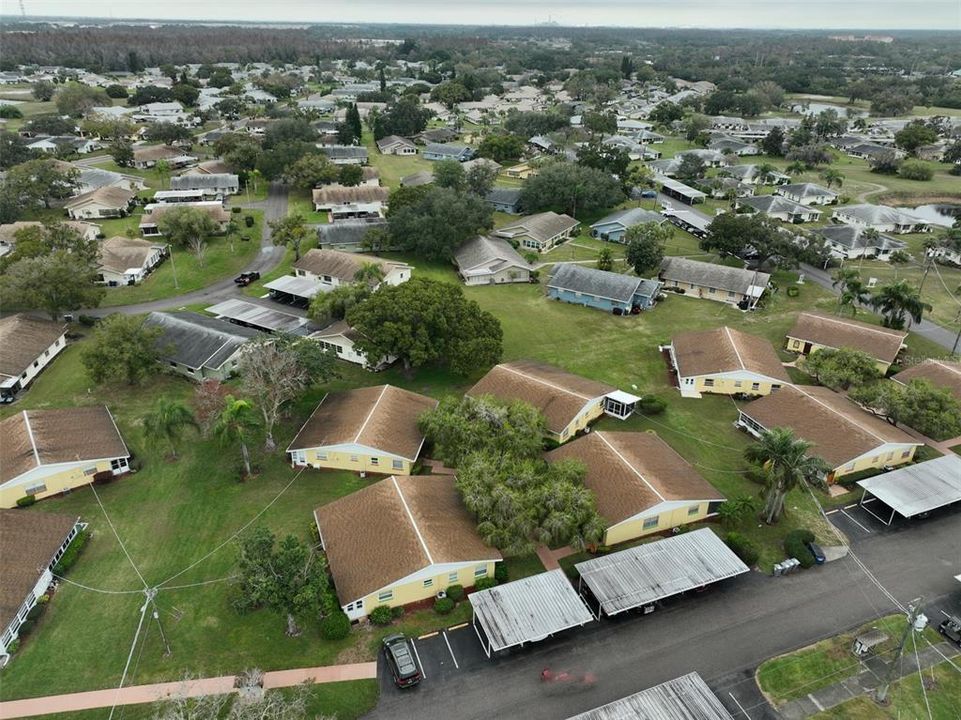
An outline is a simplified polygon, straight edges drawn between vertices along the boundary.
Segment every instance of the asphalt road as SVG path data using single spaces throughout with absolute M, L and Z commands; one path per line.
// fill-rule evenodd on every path
M 683 599 L 648 616 L 633 615 L 599 622 L 490 661 L 468 647 L 477 645 L 470 627 L 449 632 L 450 659 L 446 659 L 447 644 L 436 637 L 417 646 L 429 676 L 413 691 L 397 691 L 384 678 L 380 702 L 369 718 L 448 718 L 453 714 L 462 719 L 518 718 L 540 720 L 564 718 L 696 670 L 740 719 L 739 702 L 751 720 L 777 717 L 762 699 L 753 681 L 753 669 L 765 659 L 852 628 L 895 608 L 849 557 L 790 577 L 772 578 L 755 572 Z M 953 512 L 888 531 L 878 528 L 852 536 L 852 549 L 902 604 L 922 594 L 931 609 L 942 607 L 961 613 L 961 587 L 952 577 L 961 572 L 961 508 Z M 564 690 L 540 682 L 540 672 L 544 668 L 592 673 L 598 678 L 593 688 Z
M 114 313 L 137 314 L 176 308 L 187 305 L 202 303 L 215 304 L 231 297 L 245 297 L 230 277 L 192 292 L 166 299 L 130 305 L 94 309 L 83 312 L 92 316 L 106 316 Z M 269 187 L 267 197 L 264 201 L 247 204 L 245 207 L 265 210 L 260 253 L 243 271 L 257 271 L 264 274 L 274 269 L 283 259 L 285 251 L 283 247 L 275 247 L 272 242 L 269 222 L 286 216 L 288 208 L 288 192 L 286 186 L 278 182 L 272 182 Z

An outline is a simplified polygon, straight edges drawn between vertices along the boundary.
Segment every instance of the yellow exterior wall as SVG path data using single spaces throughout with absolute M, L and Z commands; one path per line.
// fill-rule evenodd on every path
M 839 477 L 871 469 L 881 470 L 885 466 L 895 466 L 904 464 L 912 461 L 918 446 L 905 446 L 905 447 L 877 454 L 868 455 L 857 460 L 855 462 L 836 467 L 832 472 L 831 482 L 836 482 Z M 908 455 L 904 458 L 901 454 L 908 450 Z
M 92 483 L 94 472 L 87 474 L 83 471 L 93 469 L 97 472 L 111 470 L 110 459 L 95 462 L 81 463 L 68 466 L 53 474 L 33 480 L 25 484 L 17 484 L 0 489 L 0 507 L 7 508 L 15 508 L 17 500 L 26 495 L 26 488 L 41 484 L 46 485 L 46 491 L 34 495 L 38 500 L 57 494 L 67 489 L 71 489 Z
M 729 303 L 738 303 L 747 297 L 744 294 L 735 292 L 730 297 L 727 290 L 715 289 L 714 293 L 710 293 L 710 288 L 692 283 L 677 281 L 670 281 L 670 287 L 680 288 L 684 290 L 686 296 L 708 299 Z
M 430 586 L 424 587 L 425 577 L 402 585 L 398 585 L 388 588 L 392 593 L 391 599 L 381 601 L 379 592 L 372 593 L 364 598 L 364 612 L 368 614 L 379 605 L 385 605 L 393 607 L 406 605 L 435 597 L 437 592 L 445 589 L 451 585 L 459 584 L 466 588 L 474 586 L 479 577 L 475 577 L 475 568 L 485 566 L 486 574 L 480 577 L 494 577 L 495 561 L 489 561 L 476 564 L 465 565 L 456 571 L 457 575 L 456 581 L 451 580 L 447 572 L 431 577 L 432 582 Z M 350 602 L 346 597 L 340 600 Z
M 567 425 L 561 433 L 549 433 L 550 437 L 558 443 L 563 443 L 573 438 L 577 433 L 582 431 L 588 427 L 592 422 L 604 413 L 603 398 L 601 398 L 589 407 L 583 410 L 572 422 Z
M 792 337 L 787 335 L 786 348 L 791 351 L 799 353 L 803 355 L 803 350 L 804 346 L 808 341 L 801 339 Z M 882 376 L 886 375 L 891 364 L 880 360 L 875 359 L 877 369 Z M 822 349 L 836 349 L 822 345 L 812 342 L 809 354 Z
M 314 467 L 376 473 L 407 476 L 411 474 L 413 463 L 408 460 L 400 460 L 401 468 L 395 468 L 393 462 L 396 458 L 390 456 L 371 454 L 365 454 L 361 452 L 354 453 L 339 451 L 324 451 L 313 448 L 305 451 L 306 463 Z M 327 459 L 321 459 L 321 455 L 325 455 Z
M 605 545 L 613 545 L 647 535 L 666 531 L 678 526 L 703 520 L 708 516 L 709 502 L 697 503 L 698 511 L 692 515 L 687 513 L 689 508 L 696 504 L 665 511 L 657 516 L 657 525 L 649 528 L 644 528 L 645 519 L 640 518 L 631 520 L 609 527 L 605 533 L 604 541 Z
M 713 386 L 708 386 L 705 382 L 710 376 L 700 376 L 695 378 L 695 387 L 698 392 L 731 395 L 738 393 L 744 393 L 762 396 L 769 395 L 772 391 L 772 385 L 784 386 L 785 382 L 758 381 L 758 390 L 752 389 L 753 383 L 749 380 L 738 381 L 728 378 L 713 378 Z

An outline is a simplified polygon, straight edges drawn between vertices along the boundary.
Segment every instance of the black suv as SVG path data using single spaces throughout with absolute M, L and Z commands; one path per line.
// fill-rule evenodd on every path
M 383 643 L 386 661 L 394 680 L 395 685 L 400 688 L 410 687 L 419 683 L 422 676 L 416 661 L 411 641 L 403 635 L 396 634 L 384 638 Z
M 241 286 L 247 286 L 253 282 L 260 279 L 260 273 L 256 271 L 249 271 L 242 273 L 234 279 L 235 283 Z
M 946 639 L 961 647 L 961 622 L 953 617 L 949 617 L 940 624 L 938 630 Z

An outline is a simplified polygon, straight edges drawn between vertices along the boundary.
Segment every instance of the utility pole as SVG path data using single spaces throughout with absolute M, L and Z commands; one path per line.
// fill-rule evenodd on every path
M 161 622 L 155 599 L 157 592 L 157 588 L 151 588 L 146 592 L 149 602 L 153 608 L 152 613 L 153 619 L 157 622 L 160 634 L 165 647 L 164 657 L 170 656 L 172 652 Z
M 930 269 L 931 261 L 931 252 L 929 249 L 925 251 L 923 272 L 922 277 L 919 283 L 918 290 L 918 295 L 920 296 L 922 291 L 925 280 Z
M 952 350 L 952 355 L 957 354 L 958 348 L 961 341 L 961 310 L 959 310 L 956 320 L 959 325 L 959 329 Z
M 910 602 L 908 606 L 908 612 L 907 623 L 901 637 L 895 653 L 890 662 L 886 676 L 884 681 L 877 690 L 875 699 L 878 704 L 885 704 L 889 687 L 894 678 L 894 674 L 896 670 L 900 665 L 900 660 L 904 650 L 909 634 L 914 631 L 914 625 L 920 613 L 921 607 L 923 603 L 923 596 Z

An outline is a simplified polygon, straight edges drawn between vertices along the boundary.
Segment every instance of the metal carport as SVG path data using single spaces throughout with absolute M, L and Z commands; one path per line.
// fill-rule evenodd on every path
M 860 505 L 865 511 L 887 525 L 892 523 L 896 514 L 910 518 L 941 508 L 961 500 L 961 457 L 950 454 L 939 458 L 897 469 L 856 482 L 863 490 Z M 874 498 L 891 509 L 891 515 L 886 519 L 870 508 Z
M 471 594 L 468 598 L 473 610 L 472 624 L 486 654 L 489 658 L 493 653 L 527 643 L 541 641 L 559 632 L 592 622 L 594 618 L 568 580 L 562 569 L 556 569 Z
M 734 720 L 730 714 L 696 671 L 569 718 L 568 720 L 680 720 Z
M 589 598 L 585 598 L 597 618 L 603 613 L 609 616 L 654 603 L 666 598 L 748 572 L 749 568 L 736 556 L 710 528 L 702 528 L 579 563 L 575 566 L 580 575 L 578 588 L 583 596 L 586 587 L 597 606 L 596 613 Z

